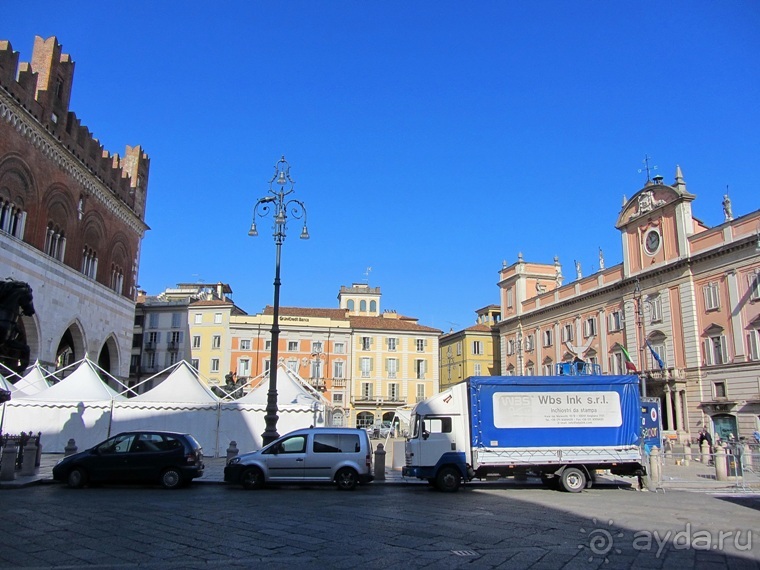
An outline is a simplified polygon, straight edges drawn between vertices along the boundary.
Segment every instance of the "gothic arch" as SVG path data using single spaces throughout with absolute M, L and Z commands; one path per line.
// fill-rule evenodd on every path
M 97 363 L 100 368 L 106 372 L 114 376 L 118 375 L 119 361 L 119 349 L 115 334 L 110 334 L 103 344 L 98 355 Z M 115 386 L 114 388 L 119 392 L 123 387 L 121 386 Z
M 78 319 L 74 319 L 68 326 L 60 336 L 58 344 L 55 353 L 55 365 L 57 370 L 84 358 L 86 355 L 86 348 L 87 344 L 83 326 Z
M 30 364 L 39 359 L 41 352 L 41 344 L 39 318 L 37 313 L 31 316 L 21 315 L 18 320 L 18 326 L 25 343 L 30 347 Z

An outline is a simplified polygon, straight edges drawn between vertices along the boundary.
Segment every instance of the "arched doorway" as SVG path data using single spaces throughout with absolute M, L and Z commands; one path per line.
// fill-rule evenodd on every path
M 55 359 L 56 371 L 60 370 L 85 357 L 85 346 L 84 337 L 80 328 L 77 323 L 73 323 L 63 334 L 56 350 L 56 355 Z M 69 368 L 63 372 L 59 378 L 61 379 L 74 370 Z
M 374 414 L 370 412 L 358 412 L 356 419 L 356 428 L 366 428 L 374 424 Z

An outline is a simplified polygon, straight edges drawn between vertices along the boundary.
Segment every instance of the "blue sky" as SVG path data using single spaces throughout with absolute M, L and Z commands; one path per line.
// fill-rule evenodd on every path
M 421 323 L 447 331 L 475 324 L 475 309 L 499 302 L 498 269 L 522 253 L 527 261 L 551 263 L 558 254 L 567 281 L 574 278 L 573 260 L 580 260 L 585 276 L 598 269 L 598 247 L 603 249 L 607 266 L 621 262 L 621 239 L 614 225 L 624 195 L 631 197 L 647 180 L 639 171 L 646 154 L 669 184 L 679 163 L 695 200 L 693 214 L 712 227 L 724 221 L 720 203 L 728 185 L 735 217 L 757 209 L 760 184 L 760 2 L 459 1 L 187 2 L 134 1 L 127 3 L 0 0 L 0 34 L 28 62 L 35 35 L 56 37 L 76 63 L 71 108 L 109 151 L 123 154 L 124 145 L 142 144 L 151 159 L 148 206 L 139 281 L 150 295 L 183 281 L 229 282 L 236 304 L 251 314 L 272 303 L 275 250 L 267 219 L 259 223 L 259 238 L 247 237 L 254 203 L 266 193 L 275 162 L 284 154 L 296 183 L 294 196 L 307 204 L 311 240 L 298 240 L 300 224 L 293 222 L 283 248 L 281 304 L 336 308 L 339 286 L 365 282 L 383 289 L 381 307 L 419 318 Z

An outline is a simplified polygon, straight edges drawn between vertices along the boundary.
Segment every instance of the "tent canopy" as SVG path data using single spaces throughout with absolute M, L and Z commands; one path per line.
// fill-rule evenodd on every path
M 17 398 L 29 399 L 38 402 L 98 402 L 114 400 L 123 400 L 124 398 L 103 382 L 94 365 L 89 359 L 85 358 L 80 363 L 76 370 L 57 384 L 36 393 L 30 394 L 22 388 L 23 392 Z
M 183 403 L 200 404 L 219 403 L 219 398 L 200 379 L 196 373 L 186 361 L 180 361 L 170 375 L 155 387 L 138 396 L 129 399 L 130 403 L 148 402 L 153 403 Z

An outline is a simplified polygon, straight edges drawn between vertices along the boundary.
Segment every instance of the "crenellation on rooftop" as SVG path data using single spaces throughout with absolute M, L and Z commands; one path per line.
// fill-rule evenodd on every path
M 145 211 L 147 182 L 150 160 L 141 146 L 127 146 L 123 156 L 106 151 L 87 126 L 83 125 L 74 112 L 69 109 L 73 83 L 75 63 L 68 54 L 63 53 L 63 48 L 55 36 L 46 39 L 36 36 L 31 62 L 20 62 L 19 53 L 14 51 L 10 42 L 0 40 L 0 87 L 12 97 L 52 136 L 95 177 L 143 220 Z

